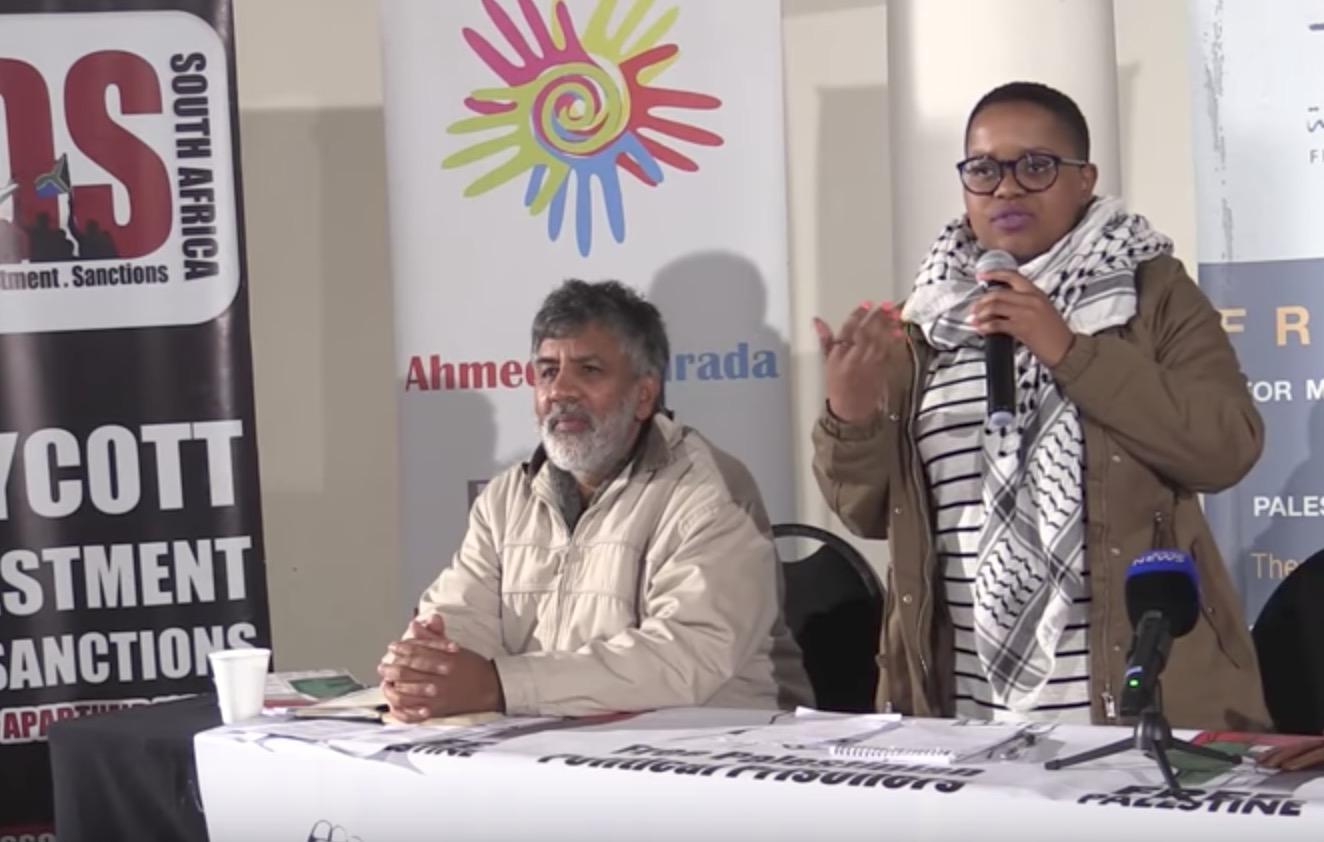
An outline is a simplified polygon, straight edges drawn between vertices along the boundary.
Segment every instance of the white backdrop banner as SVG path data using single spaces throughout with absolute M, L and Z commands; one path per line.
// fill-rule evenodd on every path
M 677 416 L 744 461 L 757 478 L 774 522 L 789 518 L 793 506 L 780 4 L 766 0 L 448 0 L 392 0 L 381 5 L 385 48 L 386 117 L 402 451 L 403 600 L 409 604 L 448 561 L 463 535 L 469 503 L 485 481 L 506 466 L 529 457 L 537 439 L 532 407 L 529 326 L 542 297 L 567 278 L 617 279 L 638 289 L 664 312 L 672 347 L 666 395 Z
M 1311 311 L 1324 307 L 1324 240 L 1319 223 L 1324 216 L 1324 6 L 1313 0 L 1192 0 L 1194 115 L 1199 204 L 1199 279 L 1221 311 L 1266 424 L 1266 452 L 1246 480 L 1230 491 L 1207 499 L 1209 517 L 1228 563 L 1241 586 L 1252 623 L 1278 583 L 1300 563 L 1324 546 L 1324 494 L 1319 483 L 1324 467 L 1324 360 L 1311 345 Z

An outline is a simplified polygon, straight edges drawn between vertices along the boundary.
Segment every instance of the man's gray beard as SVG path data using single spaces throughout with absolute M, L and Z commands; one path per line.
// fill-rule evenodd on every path
M 553 433 L 550 426 L 556 415 L 556 409 L 548 415 L 547 421 L 539 423 L 539 433 L 547 455 L 552 464 L 582 481 L 600 479 L 625 458 L 631 445 L 631 428 L 635 419 L 633 409 L 638 395 L 631 394 L 626 396 L 616 410 L 600 419 L 577 405 L 561 405 L 556 408 L 577 409 L 588 415 L 593 429 L 578 433 Z

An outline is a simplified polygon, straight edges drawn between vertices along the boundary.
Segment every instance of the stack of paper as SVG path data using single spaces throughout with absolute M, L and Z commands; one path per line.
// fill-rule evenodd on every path
M 279 715 L 357 690 L 364 686 L 345 670 L 315 670 L 296 672 L 275 672 L 267 675 L 264 696 L 263 712 L 269 715 Z
M 856 740 L 844 740 L 830 746 L 832 755 L 910 764 L 951 764 L 1010 759 L 1052 729 L 1052 724 L 990 722 L 979 720 L 962 720 L 906 718 L 897 722 L 894 726 Z

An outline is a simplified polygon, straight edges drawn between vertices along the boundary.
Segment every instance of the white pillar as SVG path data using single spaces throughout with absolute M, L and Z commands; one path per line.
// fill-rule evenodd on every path
M 1100 167 L 1099 193 L 1117 194 L 1120 183 L 1117 71 L 1112 0 L 888 0 L 888 82 L 890 107 L 893 220 L 893 283 L 896 296 L 908 294 L 916 268 L 942 226 L 962 211 L 961 190 L 954 167 L 964 151 L 963 130 L 970 109 L 984 92 L 1009 81 L 1036 81 L 1055 87 L 1075 100 L 1085 115 L 1091 134 L 1091 160 Z

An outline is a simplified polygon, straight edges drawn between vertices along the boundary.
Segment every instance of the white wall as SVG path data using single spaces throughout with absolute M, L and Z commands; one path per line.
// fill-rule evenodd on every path
M 893 207 L 906 209 L 894 219 L 892 267 L 898 280 L 908 278 L 928 253 L 936 233 L 959 212 L 962 194 L 952 164 L 964 155 L 963 133 L 971 106 L 992 87 L 1013 80 L 1034 80 L 1069 92 L 1090 125 L 1090 160 L 1098 167 L 1097 191 L 1110 196 L 1120 192 L 1117 73 L 1112 0 L 1023 0 L 1013 3 L 989 3 L 976 0 L 890 0 L 887 11 L 890 28 L 888 66 L 892 131 Z M 1062 37 L 1088 32 L 1089 38 Z
M 235 0 L 238 79 L 260 462 L 270 601 L 278 669 L 343 666 L 368 679 L 386 641 L 403 628 L 405 620 L 397 616 L 397 468 L 391 305 L 385 215 L 385 169 L 375 2 L 368 0 Z
M 1186 0 L 1114 0 L 1118 62 L 1124 195 L 1134 210 L 1147 216 L 1156 227 L 1174 239 L 1177 254 L 1194 276 L 1196 255 L 1195 165 L 1193 158 L 1190 79 Z
M 395 612 L 398 549 L 396 424 L 376 0 L 235 0 L 245 189 L 264 514 L 273 625 L 279 667 L 346 666 L 368 679 L 385 643 L 404 623 Z M 860 300 L 897 296 L 909 283 L 891 270 L 892 197 L 888 167 L 887 12 L 884 0 L 783 0 L 790 202 L 797 498 L 801 520 L 833 526 L 809 474 L 808 432 L 822 404 L 822 385 L 809 318 L 816 313 L 836 321 Z M 1184 2 L 1177 0 L 1115 0 L 1123 188 L 1132 205 L 1177 240 L 1179 257 L 1195 255 L 1193 183 Z M 886 560 L 885 546 L 867 548 L 876 564 Z
M 823 500 L 812 477 L 809 435 L 823 407 L 823 387 L 818 345 L 810 320 L 815 314 L 835 323 L 860 301 L 899 297 L 891 273 L 892 219 L 886 49 L 887 19 L 885 4 L 866 0 L 787 0 L 783 4 L 790 221 L 791 243 L 793 384 L 795 457 L 799 519 L 847 534 Z M 880 569 L 887 559 L 885 545 L 874 541 L 857 543 Z

